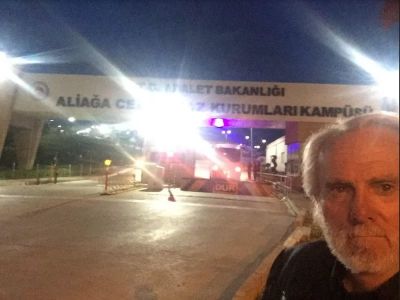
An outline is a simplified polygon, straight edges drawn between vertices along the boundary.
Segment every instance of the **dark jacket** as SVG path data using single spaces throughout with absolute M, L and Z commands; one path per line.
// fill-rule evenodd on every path
M 281 252 L 274 262 L 270 271 L 265 290 L 262 299 L 265 300 L 299 300 L 304 299 L 327 300 L 352 299 L 362 300 L 367 299 L 392 300 L 399 299 L 399 272 L 377 289 L 366 293 L 348 293 L 344 288 L 342 284 L 342 280 L 345 274 L 345 268 L 331 253 L 327 245 L 324 241 L 318 241 L 301 245 Z

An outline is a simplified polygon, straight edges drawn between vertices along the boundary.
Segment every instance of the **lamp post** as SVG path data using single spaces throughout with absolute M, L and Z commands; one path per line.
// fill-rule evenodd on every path
M 53 173 L 54 178 L 54 182 L 56 185 L 58 178 L 58 152 L 57 152 L 54 157 L 53 160 L 53 169 L 54 175 Z
M 225 140 L 227 143 L 228 139 L 228 135 L 231 134 L 231 130 L 222 130 L 221 133 L 225 135 Z
M 253 128 L 250 128 L 250 150 L 251 148 L 250 153 L 250 160 L 253 164 Z

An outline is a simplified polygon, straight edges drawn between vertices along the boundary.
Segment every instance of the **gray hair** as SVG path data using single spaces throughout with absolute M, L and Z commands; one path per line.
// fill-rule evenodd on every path
M 344 120 L 339 120 L 334 124 L 327 127 L 310 136 L 306 143 L 306 144 L 303 154 L 302 164 L 303 188 L 305 192 L 313 201 L 317 201 L 320 191 L 318 168 L 319 156 L 329 144 L 330 144 L 339 137 L 351 131 L 370 126 L 377 127 L 383 127 L 394 130 L 399 131 L 399 115 L 394 113 L 381 112 L 377 113 L 366 114 L 348 119 Z

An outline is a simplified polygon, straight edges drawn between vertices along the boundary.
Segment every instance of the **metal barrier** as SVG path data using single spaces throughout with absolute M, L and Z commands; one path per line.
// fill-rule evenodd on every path
M 129 189 L 134 187 L 136 183 L 135 178 L 135 170 L 133 167 L 119 166 L 114 166 L 104 169 L 104 175 L 99 177 L 99 183 L 104 185 L 105 189 L 103 193 L 104 194 L 114 193 L 119 191 Z
M 218 179 L 191 178 L 190 178 L 187 178 L 185 183 L 181 186 L 181 190 L 188 191 L 198 192 L 219 193 L 224 194 L 243 195 L 260 196 L 269 197 L 273 196 L 273 188 L 270 183 L 262 182 L 255 182 L 230 180 Z
M 260 181 L 272 184 L 273 188 L 273 191 L 274 195 L 280 198 L 287 198 L 290 192 L 292 192 L 293 187 L 292 182 L 292 177 L 290 176 L 278 174 L 260 172 Z

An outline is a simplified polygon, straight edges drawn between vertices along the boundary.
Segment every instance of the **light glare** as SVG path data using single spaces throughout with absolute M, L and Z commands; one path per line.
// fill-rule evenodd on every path
M 376 80 L 377 81 L 379 90 L 383 95 L 393 99 L 399 99 L 399 72 L 398 70 L 396 71 L 392 71 L 382 72 L 377 75 Z
M 201 120 L 199 116 L 192 111 L 188 101 L 179 95 L 174 95 L 163 93 L 155 93 L 146 99 L 143 99 L 141 108 L 135 116 L 137 122 L 136 123 L 139 133 L 151 144 L 156 151 L 169 152 L 178 152 L 181 150 L 190 149 L 199 143 L 201 139 L 198 130 Z M 175 116 L 177 111 L 179 111 L 179 117 Z
M 12 61 L 4 52 L 0 52 L 0 82 L 11 78 L 13 74 L 13 65 Z

